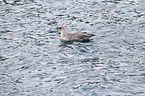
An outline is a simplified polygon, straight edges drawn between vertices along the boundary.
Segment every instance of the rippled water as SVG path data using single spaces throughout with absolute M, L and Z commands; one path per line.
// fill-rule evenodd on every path
M 8 4 L 6 4 L 2 1 L 0 1 L 0 95 L 5 96 L 10 95 L 15 96 L 19 95 L 30 96 L 36 96 L 40 95 L 51 96 L 78 96 L 123 95 L 145 95 L 145 24 L 145 0 L 35 0 L 37 1 L 29 0 L 19 1 L 14 4 L 12 0 L 7 0 Z M 65 25 L 69 31 L 73 31 L 78 30 L 83 31 L 87 31 L 96 35 L 91 42 L 74 42 L 71 44 L 65 44 L 60 41 L 60 34 L 55 32 L 58 25 Z

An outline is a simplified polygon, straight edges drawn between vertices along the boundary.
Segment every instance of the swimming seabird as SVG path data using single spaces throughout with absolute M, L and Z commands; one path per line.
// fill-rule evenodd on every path
M 90 37 L 95 36 L 94 34 L 90 34 L 86 32 L 74 31 L 76 32 L 68 32 L 66 28 L 64 26 L 60 26 L 57 28 L 58 29 L 56 30 L 61 32 L 61 40 L 64 41 L 85 41 L 90 39 Z

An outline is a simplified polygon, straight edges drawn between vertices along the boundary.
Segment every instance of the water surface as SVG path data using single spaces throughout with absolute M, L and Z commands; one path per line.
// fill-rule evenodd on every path
M 145 0 L 72 0 L 38 0 L 34 1 L 30 0 L 19 1 L 14 4 L 13 0 L 9 0 L 7 5 L 2 1 L 0 1 L 0 94 L 4 96 L 10 95 L 14 96 L 18 96 L 22 95 L 27 96 L 76 96 L 89 96 L 112 95 L 124 95 L 128 96 L 137 95 L 145 95 L 145 33 Z M 55 32 L 58 25 L 65 25 L 69 31 L 86 31 L 95 34 L 96 36 L 92 38 L 91 42 L 74 42 L 69 44 L 65 44 L 60 41 L 60 34 Z

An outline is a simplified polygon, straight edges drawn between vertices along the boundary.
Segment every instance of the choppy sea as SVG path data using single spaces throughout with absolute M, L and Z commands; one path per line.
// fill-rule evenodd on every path
M 135 96 L 139 95 L 144 96 L 145 94 L 145 0 L 33 0 L 1 0 L 0 3 L 0 92 L 1 96 L 121 96 Z M 56 33 L 56 27 L 64 24 L 69 31 L 86 31 L 95 35 L 90 42 L 83 42 L 63 43 L 60 39 L 60 33 Z

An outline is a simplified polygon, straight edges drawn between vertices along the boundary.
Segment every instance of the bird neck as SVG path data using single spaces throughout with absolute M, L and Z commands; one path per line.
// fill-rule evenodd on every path
M 61 29 L 61 36 L 67 36 L 68 31 L 67 31 L 65 27 L 62 31 Z

